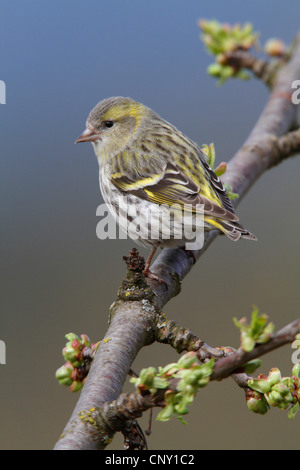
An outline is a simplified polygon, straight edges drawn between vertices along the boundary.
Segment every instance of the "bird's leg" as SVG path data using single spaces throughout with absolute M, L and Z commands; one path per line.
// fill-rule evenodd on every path
M 148 274 L 150 265 L 155 254 L 157 249 L 157 246 L 155 246 L 152 250 L 145 264 L 145 267 L 143 271 L 143 274 L 146 275 Z
M 165 284 L 166 288 L 167 287 L 167 283 L 162 279 L 158 276 L 152 273 L 149 268 L 153 258 L 156 252 L 158 246 L 155 246 L 152 250 L 145 264 L 145 267 L 143 271 L 144 276 L 150 278 L 148 279 L 152 279 L 156 280 L 161 283 Z

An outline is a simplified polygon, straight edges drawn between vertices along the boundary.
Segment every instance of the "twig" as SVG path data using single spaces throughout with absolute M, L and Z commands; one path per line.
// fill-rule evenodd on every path
M 280 161 L 289 157 L 293 156 L 298 153 L 300 152 L 300 128 L 297 129 L 282 136 L 278 139 L 277 143 L 278 149 L 280 156 Z
M 235 50 L 235 51 L 224 53 L 222 55 L 222 65 L 229 65 L 237 70 L 245 68 L 252 71 L 255 76 L 267 84 L 265 85 L 271 86 L 273 77 L 276 75 L 276 72 L 280 64 L 279 60 L 271 62 L 265 59 L 260 59 L 256 57 L 249 52 L 244 50 Z
M 300 332 L 300 318 L 287 325 L 276 333 L 273 334 L 268 342 L 262 344 L 258 344 L 250 351 L 245 351 L 240 348 L 237 351 L 226 357 L 222 358 L 216 362 L 211 378 L 211 380 L 217 380 L 222 379 L 230 375 L 235 370 L 248 362 L 280 347 L 294 341 L 295 337 Z

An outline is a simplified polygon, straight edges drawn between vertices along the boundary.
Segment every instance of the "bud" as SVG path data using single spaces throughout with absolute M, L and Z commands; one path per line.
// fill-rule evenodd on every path
M 242 331 L 241 336 L 241 345 L 243 350 L 247 352 L 251 351 L 255 346 L 255 340 L 249 335 L 248 331 Z
M 208 74 L 214 76 L 219 77 L 221 75 L 223 68 L 223 66 L 219 64 L 215 63 L 217 64 L 213 64 L 209 65 L 207 70 Z
M 232 347 L 228 346 L 220 348 L 226 353 L 224 354 L 230 354 L 236 351 L 236 349 Z
M 244 365 L 244 369 L 245 373 L 250 375 L 254 373 L 255 370 L 261 366 L 262 362 L 260 359 L 255 359 L 251 361 Z
M 67 362 L 66 364 L 62 366 L 57 370 L 55 376 L 57 377 L 56 378 L 60 384 L 66 386 L 70 386 L 73 382 L 71 376 L 73 369 L 72 365 L 71 364 Z
M 300 407 L 300 401 L 299 401 L 289 410 L 288 417 L 290 419 L 294 419 L 295 416 L 298 411 L 299 411 Z
M 265 397 L 267 401 L 270 406 L 278 407 L 282 409 L 286 409 L 287 408 L 292 404 L 293 400 L 292 395 L 288 392 L 284 391 L 282 394 L 281 391 L 273 390 L 270 393 L 265 395 Z
M 300 369 L 300 364 L 295 364 L 292 370 L 292 376 L 299 377 Z
M 277 368 L 272 368 L 269 373 L 268 378 L 267 380 L 271 387 L 276 384 L 280 382 L 281 378 L 281 374 L 279 369 Z
M 156 419 L 159 421 L 163 421 L 162 422 L 170 420 L 174 412 L 174 408 L 172 404 L 170 404 L 166 406 L 159 412 Z
M 179 360 L 177 364 L 179 369 L 180 368 L 188 369 L 191 367 L 195 364 L 196 365 L 198 364 L 196 358 L 197 360 L 197 356 L 195 352 L 189 352 L 185 354 L 179 359 Z
M 226 171 L 227 167 L 227 164 L 225 162 L 221 162 L 214 170 L 215 174 L 219 177 L 223 175 Z
M 253 412 L 259 414 L 264 414 L 268 411 L 269 407 L 263 395 L 257 392 L 252 390 L 248 390 L 246 393 L 246 397 L 247 405 L 248 409 Z
M 83 385 L 83 383 L 78 381 L 74 381 L 69 387 L 69 390 L 74 393 L 82 389 Z
M 269 39 L 266 43 L 264 47 L 266 54 L 267 54 L 274 57 L 278 57 L 284 55 L 286 52 L 286 47 L 284 43 L 280 40 L 276 39 Z
M 281 382 L 276 384 L 272 387 L 272 391 L 275 391 L 280 393 L 282 397 L 284 397 L 289 394 L 290 394 L 290 390 L 288 386 L 285 384 Z
M 268 381 L 267 378 L 253 378 L 248 381 L 248 386 L 254 390 L 260 393 L 266 393 L 270 392 L 271 388 L 271 386 Z

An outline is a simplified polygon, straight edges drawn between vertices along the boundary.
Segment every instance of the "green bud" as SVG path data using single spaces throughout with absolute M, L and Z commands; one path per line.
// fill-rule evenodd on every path
M 236 351 L 236 349 L 232 347 L 228 346 L 220 348 L 221 349 L 227 354 L 230 354 Z
M 68 333 L 70 334 L 66 334 L 65 337 L 66 338 L 67 338 L 69 342 L 72 342 L 74 340 L 78 340 L 79 342 L 79 337 L 74 333 Z
M 249 394 L 248 392 L 246 398 L 247 402 L 247 406 L 249 410 L 255 413 L 264 415 L 269 410 L 269 406 L 265 399 L 263 395 L 257 392 L 253 391 L 252 390 Z
M 185 401 L 181 401 L 175 405 L 175 409 L 177 414 L 182 415 L 188 414 L 188 410 L 189 411 L 186 405 L 186 403 Z
M 74 393 L 75 393 L 81 390 L 83 386 L 83 383 L 81 382 L 75 381 L 70 385 L 69 390 Z
M 248 333 L 248 332 L 243 331 L 241 334 L 241 346 L 244 351 L 248 352 L 252 350 L 255 346 L 255 341 Z
M 288 418 L 290 419 L 294 419 L 295 416 L 298 411 L 299 411 L 300 407 L 300 401 L 299 401 L 293 406 L 292 406 L 288 414 Z
M 279 369 L 277 368 L 272 368 L 269 373 L 268 378 L 267 380 L 271 387 L 276 384 L 280 382 L 281 378 L 281 374 Z
M 80 343 L 86 347 L 90 347 L 91 345 L 90 339 L 89 338 L 86 334 L 82 334 L 80 337 L 81 339 Z
M 222 66 L 221 77 L 221 78 L 226 79 L 232 77 L 234 74 L 235 73 L 233 68 L 230 66 Z
M 266 394 L 265 397 L 267 401 L 270 406 L 278 407 L 282 409 L 286 409 L 287 408 L 291 405 L 293 401 L 293 397 L 289 392 L 285 395 L 278 391 L 272 389 L 271 393 Z
M 293 391 L 294 389 L 294 381 L 293 377 L 284 377 L 283 379 L 282 377 L 281 383 L 287 386 L 289 390 L 289 391 Z
M 281 382 L 282 383 L 278 383 L 273 386 L 272 387 L 272 392 L 274 391 L 279 392 L 282 398 L 289 394 L 290 394 L 290 390 L 288 386 Z
M 233 192 L 232 187 L 229 183 L 225 183 L 224 185 L 226 189 L 227 194 L 230 200 L 232 200 L 238 198 L 239 198 L 239 194 Z
M 62 354 L 66 360 L 72 362 L 74 367 L 78 367 L 83 364 L 82 352 L 85 347 L 90 346 L 90 341 L 87 335 L 83 334 L 80 338 L 74 333 L 70 333 L 64 336 L 69 340 L 66 345 L 63 349 Z
M 260 359 L 255 359 L 251 361 L 250 361 L 242 367 L 244 367 L 245 374 L 253 374 L 257 368 L 258 368 L 261 366 L 262 362 Z
M 222 70 L 222 65 L 218 64 L 212 64 L 208 66 L 207 70 L 208 74 L 216 77 L 220 77 Z
M 150 367 L 148 368 L 142 369 L 139 377 L 141 383 L 147 387 L 148 388 L 152 387 L 154 378 L 155 377 L 157 372 L 155 368 L 154 367 Z
M 198 364 L 197 361 L 197 356 L 195 352 L 189 352 L 185 354 L 178 360 L 177 366 L 178 364 L 178 368 L 182 368 L 187 369 L 191 368 L 193 364 Z
M 221 162 L 218 166 L 218 167 L 214 169 L 215 173 L 218 177 L 222 176 L 226 171 L 227 167 L 227 164 L 225 162 Z
M 163 367 L 159 366 L 158 369 L 158 373 L 161 375 L 171 376 L 175 374 L 178 370 L 178 364 L 176 363 L 171 363 Z
M 166 378 L 157 376 L 156 375 L 153 379 L 152 386 L 150 390 L 152 394 L 156 392 L 156 389 L 163 389 L 167 387 L 168 386 L 168 382 Z
M 254 390 L 261 393 L 266 393 L 270 392 L 271 388 L 271 386 L 268 381 L 267 379 L 266 379 L 253 378 L 248 381 L 248 386 Z
M 240 329 L 241 333 L 241 346 L 245 351 L 249 351 L 253 349 L 256 343 L 264 343 L 269 340 L 271 335 L 274 330 L 274 325 L 271 323 L 267 324 L 267 315 L 263 314 L 259 315 L 258 309 L 255 307 L 252 313 L 251 322 L 249 326 L 244 318 L 239 321 L 235 318 L 233 320 L 236 326 Z
M 62 366 L 57 370 L 55 376 L 57 377 L 56 378 L 60 384 L 66 386 L 70 386 L 73 382 L 71 376 L 73 369 L 74 368 L 70 365 L 66 364 Z
M 164 422 L 170 420 L 172 416 L 174 413 L 174 409 L 172 404 L 169 404 L 163 408 L 158 414 L 156 420 Z
M 62 354 L 63 352 L 63 357 L 67 360 L 71 362 L 75 361 L 77 356 L 78 352 L 74 350 L 70 343 L 66 343 L 68 344 L 63 348 Z
M 230 37 L 223 41 L 223 48 L 224 52 L 230 52 L 235 50 L 236 48 L 237 50 L 237 44 L 236 40 L 232 37 Z
M 166 390 L 165 394 L 164 395 L 164 400 L 166 404 L 166 405 L 173 404 L 175 403 L 177 392 L 170 390 Z
M 213 167 L 214 169 L 215 157 L 216 153 L 215 152 L 215 148 L 213 143 L 212 143 L 209 145 L 203 144 L 202 147 L 202 151 L 206 154 L 208 162 L 212 169 Z
M 263 343 L 267 342 L 270 338 L 273 332 L 274 332 L 275 326 L 271 321 L 263 330 L 262 332 L 257 339 L 257 342 L 262 343 Z
M 267 394 L 265 394 L 265 397 L 269 405 L 275 407 L 279 405 L 282 402 L 282 398 L 280 393 L 275 391 L 272 391 Z
M 295 364 L 292 370 L 292 376 L 294 376 L 299 377 L 300 371 L 300 364 Z

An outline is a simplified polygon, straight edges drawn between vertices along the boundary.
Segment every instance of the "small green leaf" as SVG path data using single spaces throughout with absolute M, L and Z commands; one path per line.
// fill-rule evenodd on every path
M 262 365 L 262 361 L 259 359 L 255 359 L 251 361 L 250 361 L 243 366 L 244 370 L 246 374 L 253 374 L 255 370 L 261 366 Z
M 247 324 L 246 319 L 239 320 L 239 321 L 235 318 L 233 319 L 235 326 L 239 328 L 241 332 L 241 346 L 245 351 L 249 351 L 253 349 L 256 343 L 263 343 L 267 342 L 270 338 L 274 330 L 274 324 L 272 323 L 267 324 L 267 320 L 268 318 L 266 314 L 259 315 L 258 309 L 255 307 L 252 313 L 251 321 L 250 325 Z
M 170 405 L 165 406 L 158 414 L 156 418 L 159 421 L 165 422 L 169 420 L 170 420 L 174 413 L 174 408 L 172 404 L 168 404 Z
M 299 411 L 300 407 L 300 401 L 298 401 L 295 405 L 290 408 L 290 410 L 288 414 L 288 418 L 290 419 L 294 419 L 297 412 Z
M 271 390 L 271 386 L 268 381 L 267 379 L 268 378 L 264 379 L 253 378 L 248 381 L 248 386 L 252 389 L 260 393 L 267 393 Z

